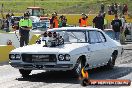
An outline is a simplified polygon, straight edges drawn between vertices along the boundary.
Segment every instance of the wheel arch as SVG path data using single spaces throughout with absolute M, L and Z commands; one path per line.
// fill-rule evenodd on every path
M 82 56 L 79 56 L 78 60 L 81 60 L 84 66 L 86 65 L 86 56 L 84 55 L 80 55 Z
M 114 50 L 112 54 L 113 55 L 117 56 L 118 54 L 118 50 Z
M 113 56 L 115 61 L 116 60 L 118 55 L 118 50 L 114 50 L 112 54 L 112 58 Z

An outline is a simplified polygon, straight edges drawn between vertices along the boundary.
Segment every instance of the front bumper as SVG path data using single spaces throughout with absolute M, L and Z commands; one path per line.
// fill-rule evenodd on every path
M 37 70 L 57 70 L 55 71 L 59 70 L 57 71 L 61 70 L 66 71 L 64 70 L 69 70 L 73 69 L 74 65 L 73 67 L 73 64 L 49 64 L 51 65 L 46 64 L 32 63 L 27 63 L 13 62 L 9 62 L 9 63 L 12 67 L 20 69 L 24 69 Z

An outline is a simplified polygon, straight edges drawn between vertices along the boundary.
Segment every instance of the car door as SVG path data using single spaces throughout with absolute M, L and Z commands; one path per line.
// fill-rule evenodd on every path
M 111 48 L 110 50 L 109 43 L 107 41 L 105 36 L 102 32 L 98 31 L 97 30 L 97 34 L 99 41 L 99 42 L 102 46 L 101 45 L 102 49 L 102 51 L 101 49 L 103 57 L 102 60 L 102 64 L 106 64 L 109 59 L 110 59 L 111 53 L 110 54 Z
M 86 47 L 89 49 L 90 53 L 90 58 L 88 62 L 90 65 L 88 66 L 96 67 L 103 64 L 104 61 L 103 60 L 105 59 L 105 55 L 104 57 L 106 50 L 105 52 L 105 47 L 102 40 L 100 38 L 99 40 L 99 35 L 98 31 L 94 30 L 90 30 L 89 32 L 88 30 L 88 39 L 89 45 Z

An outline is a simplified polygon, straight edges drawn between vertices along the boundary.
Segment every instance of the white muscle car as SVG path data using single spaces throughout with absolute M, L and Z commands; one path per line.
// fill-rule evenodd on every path
M 120 43 L 110 38 L 109 36 L 99 29 L 95 28 L 81 27 L 65 27 L 63 28 L 56 28 L 47 30 L 40 39 L 35 44 L 22 47 L 16 49 L 11 51 L 11 53 L 9 55 L 10 62 L 9 62 L 12 67 L 18 68 L 23 77 L 27 77 L 31 72 L 33 70 L 44 70 L 53 71 L 51 70 L 57 71 L 61 70 L 63 71 L 72 70 L 78 74 L 80 74 L 82 67 L 84 67 L 86 65 L 88 66 L 84 69 L 90 69 L 106 65 L 107 67 L 112 68 L 114 67 L 116 58 L 122 54 L 123 52 L 123 48 Z

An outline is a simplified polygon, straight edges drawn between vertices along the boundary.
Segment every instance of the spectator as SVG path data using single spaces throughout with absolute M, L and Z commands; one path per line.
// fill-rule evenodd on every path
M 10 16 L 11 17 L 9 13 L 6 14 L 6 19 L 9 20 L 10 20 Z
M 59 25 L 59 21 L 57 17 L 57 13 L 55 11 L 54 15 L 53 24 L 53 28 L 58 28 L 59 27 L 58 23 Z
M 53 22 L 55 15 L 53 13 L 52 16 L 50 19 L 50 27 L 52 30 L 53 26 Z
M 122 14 L 122 8 L 123 8 L 121 4 L 119 2 L 118 9 L 120 14 Z
M 32 27 L 32 22 L 29 18 L 29 13 L 24 13 L 24 19 L 21 19 L 19 22 L 19 28 L 20 42 L 20 47 L 23 47 L 25 45 L 23 44 L 28 45 L 29 41 L 29 34 L 30 30 Z
M 117 14 L 118 12 L 118 7 L 117 3 L 115 3 L 114 8 L 114 14 Z
M 93 24 L 95 27 L 96 28 L 103 30 L 104 30 L 103 25 L 104 27 L 104 19 L 102 15 L 101 16 L 101 12 L 97 15 L 99 16 L 96 16 L 93 20 Z
M 125 27 L 124 36 L 127 37 L 125 36 L 130 35 L 130 32 L 127 26 Z
M 62 23 L 62 27 L 66 27 L 67 20 L 65 16 L 63 16 Z
M 11 13 L 11 16 L 14 16 L 14 13 Z
M 112 3 L 111 8 L 112 15 L 113 15 L 115 11 L 114 4 L 115 3 Z
M 123 6 L 123 15 L 126 15 L 128 11 L 128 7 L 125 3 Z
M 65 16 L 63 15 L 62 14 L 59 18 L 60 20 L 60 24 L 59 22 L 60 27 L 66 27 L 67 20 Z
M 62 22 L 63 16 L 62 14 L 59 18 L 59 27 L 62 27 Z
M 102 12 L 100 13 L 104 13 L 104 9 L 105 7 L 103 2 L 101 5 L 100 11 Z
M 58 28 L 59 24 L 58 26 L 59 22 L 59 21 L 57 17 L 57 13 L 55 11 L 52 15 L 52 17 L 50 19 L 50 28 Z
M 115 20 L 114 18 L 111 23 L 113 31 L 114 31 L 114 38 L 115 40 L 119 40 L 119 36 L 121 31 L 122 23 L 120 19 L 119 20 L 117 13 L 115 16 Z
M 125 27 L 125 22 L 126 24 L 125 16 L 120 15 L 120 19 L 122 23 L 121 32 L 120 41 L 123 45 L 125 43 L 126 31 L 125 29 L 124 31 Z
M 7 32 L 9 32 L 9 23 L 8 19 L 5 19 L 4 24 L 4 30 Z
M 120 21 L 121 19 L 123 30 L 125 27 L 125 25 L 126 21 L 125 16 L 120 16 Z
M 108 5 L 108 15 L 111 15 L 111 7 L 112 6 Z
M 58 18 L 61 20 L 62 20 L 64 16 L 62 15 Z
M 59 27 L 62 27 L 62 20 L 59 19 Z
M 6 15 L 6 19 L 8 22 L 9 27 L 10 26 L 11 20 L 11 16 L 8 12 Z M 6 21 L 6 23 L 7 23 L 7 22 Z
M 105 17 L 106 13 L 104 12 L 103 16 L 104 20 L 104 29 L 108 28 L 107 27 L 108 22 L 106 18 Z
M 4 30 L 4 28 L 5 18 L 3 18 L 2 21 L 2 25 L 1 29 Z
M 82 13 L 82 16 L 79 20 L 79 25 L 80 27 L 84 27 L 88 26 L 87 20 L 89 19 L 87 19 L 88 17 L 86 14 Z

